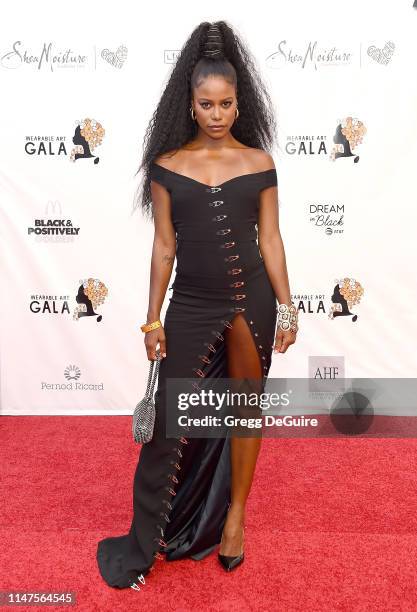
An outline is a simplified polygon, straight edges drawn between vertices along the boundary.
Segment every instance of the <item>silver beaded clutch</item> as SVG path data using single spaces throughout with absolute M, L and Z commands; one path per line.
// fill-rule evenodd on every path
M 143 444 L 147 443 L 152 439 L 155 421 L 155 413 L 154 390 L 155 383 L 158 377 L 161 355 L 159 351 L 156 352 L 156 360 L 151 360 L 146 390 L 145 395 L 141 401 L 137 404 L 133 414 L 132 429 L 133 438 L 136 443 Z

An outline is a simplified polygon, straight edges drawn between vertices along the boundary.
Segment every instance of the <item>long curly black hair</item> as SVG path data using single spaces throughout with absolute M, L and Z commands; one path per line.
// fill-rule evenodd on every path
M 231 128 L 231 134 L 239 141 L 247 146 L 270 151 L 275 141 L 276 129 L 275 115 L 272 102 L 253 59 L 241 39 L 225 21 L 218 21 L 213 23 L 203 22 L 196 27 L 180 51 L 158 105 L 147 127 L 143 142 L 143 158 L 135 176 L 143 169 L 143 176 L 135 196 L 133 212 L 141 206 L 144 215 L 153 218 L 152 202 L 150 184 L 150 165 L 159 155 L 182 147 L 196 136 L 198 128 L 189 111 L 193 89 L 199 81 L 211 75 L 222 76 L 235 86 L 239 109 L 239 116 Z

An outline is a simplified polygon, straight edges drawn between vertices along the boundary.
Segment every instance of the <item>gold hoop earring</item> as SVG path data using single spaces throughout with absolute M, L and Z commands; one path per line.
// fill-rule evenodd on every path
M 235 119 L 237 119 L 239 115 L 239 113 L 238 108 L 236 106 L 236 110 Z
M 194 121 L 196 120 L 196 118 L 195 113 L 193 116 L 193 110 L 192 106 L 190 106 L 191 116 Z

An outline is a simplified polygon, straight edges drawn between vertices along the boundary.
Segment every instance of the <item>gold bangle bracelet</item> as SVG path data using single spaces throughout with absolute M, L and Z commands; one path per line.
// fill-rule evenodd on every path
M 151 323 L 144 324 L 141 326 L 141 330 L 146 333 L 155 329 L 162 326 L 162 325 L 159 319 Z

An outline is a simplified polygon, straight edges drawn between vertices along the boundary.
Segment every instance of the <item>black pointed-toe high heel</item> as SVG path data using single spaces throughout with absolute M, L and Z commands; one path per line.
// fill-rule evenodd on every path
M 244 536 L 244 528 L 243 526 L 242 543 L 242 551 L 240 555 L 236 556 L 228 556 L 218 553 L 218 558 L 223 568 L 227 571 L 231 571 L 241 564 L 244 560 L 243 544 Z M 221 540 L 223 539 L 223 534 Z M 221 542 L 220 544 L 221 547 Z

